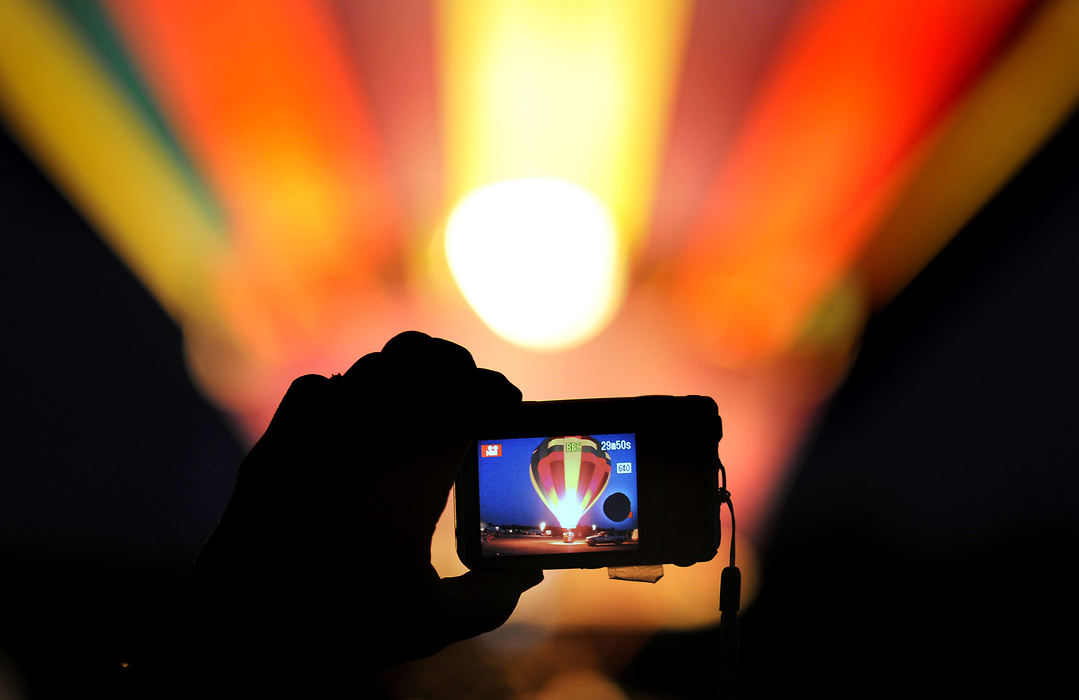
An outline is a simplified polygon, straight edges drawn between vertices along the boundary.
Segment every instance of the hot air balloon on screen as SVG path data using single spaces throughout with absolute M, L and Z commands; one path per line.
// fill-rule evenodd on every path
M 575 528 L 581 518 L 598 499 L 609 482 L 611 467 L 611 458 L 591 436 L 564 436 L 547 438 L 533 452 L 530 462 L 530 473 L 533 486 L 541 499 L 563 528 Z

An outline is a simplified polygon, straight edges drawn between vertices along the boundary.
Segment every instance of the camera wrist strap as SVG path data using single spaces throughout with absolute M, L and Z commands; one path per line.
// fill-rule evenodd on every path
M 722 700 L 737 700 L 740 693 L 740 637 L 738 619 L 740 604 L 741 574 L 736 565 L 735 548 L 735 520 L 732 499 L 726 483 L 726 472 L 722 462 L 717 459 L 722 480 L 721 485 L 717 493 L 717 522 L 721 517 L 722 505 L 726 505 L 729 511 L 731 520 L 729 556 L 729 565 L 722 570 L 720 584 L 719 609 L 721 613 L 719 628 L 719 696 Z

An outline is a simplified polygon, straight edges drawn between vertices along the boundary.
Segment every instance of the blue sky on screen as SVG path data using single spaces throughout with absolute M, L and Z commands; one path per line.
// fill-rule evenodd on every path
M 531 454 L 550 435 L 540 437 L 507 439 L 483 438 L 478 441 L 479 465 L 480 520 L 493 526 L 514 524 L 536 526 L 541 522 L 556 525 L 555 518 L 534 489 L 529 472 Z M 625 530 L 637 527 L 637 469 L 636 452 L 637 442 L 635 433 L 597 434 L 589 436 L 602 443 L 609 442 L 614 449 L 608 448 L 612 463 L 610 481 L 595 503 L 580 520 L 580 525 L 589 526 L 595 524 L 599 530 L 616 528 Z M 618 523 L 613 522 L 604 515 L 603 506 L 606 499 L 616 493 L 626 494 L 631 504 L 632 517 Z M 484 456 L 485 445 L 500 445 L 499 456 Z M 623 473 L 619 473 L 618 464 L 623 465 Z

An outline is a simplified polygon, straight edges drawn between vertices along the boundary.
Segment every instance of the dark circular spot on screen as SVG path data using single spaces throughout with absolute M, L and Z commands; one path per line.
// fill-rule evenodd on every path
M 626 519 L 630 513 L 631 507 L 629 498 L 624 494 L 619 492 L 611 495 L 604 501 L 603 510 L 605 515 L 613 522 L 620 522 Z

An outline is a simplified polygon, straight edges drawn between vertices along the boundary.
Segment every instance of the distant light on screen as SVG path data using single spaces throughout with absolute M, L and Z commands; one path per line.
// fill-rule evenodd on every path
M 562 349 L 583 343 L 601 330 L 611 318 L 623 296 L 625 257 L 618 241 L 612 216 L 604 204 L 584 188 L 560 179 L 530 178 L 505 181 L 474 189 L 459 202 L 447 222 L 445 243 L 447 259 L 455 281 L 472 308 L 495 333 L 510 342 L 528 348 L 548 350 Z

